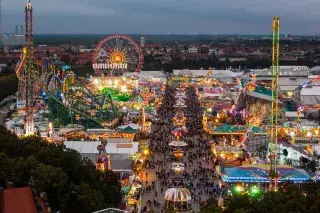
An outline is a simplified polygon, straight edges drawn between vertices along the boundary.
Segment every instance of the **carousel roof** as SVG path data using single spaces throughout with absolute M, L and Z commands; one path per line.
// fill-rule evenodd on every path
M 185 188 L 170 188 L 166 190 L 164 199 L 168 201 L 180 202 L 184 202 L 192 200 L 191 199 L 191 194 L 189 190 Z

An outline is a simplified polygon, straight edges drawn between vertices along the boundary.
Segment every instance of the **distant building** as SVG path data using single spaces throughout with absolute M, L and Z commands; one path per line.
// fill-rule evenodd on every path
M 9 48 L 13 46 L 20 46 L 25 45 L 26 38 L 25 37 L 24 33 L 24 29 L 23 25 L 20 25 L 20 32 L 19 29 L 19 25 L 15 25 L 15 33 L 12 35 L 3 35 L 2 40 L 2 45 L 5 46 L 9 47 Z
M 188 52 L 191 53 L 197 53 L 198 52 L 198 48 L 196 47 L 190 47 L 189 49 L 188 47 Z
M 140 46 L 143 48 L 145 45 L 145 37 L 142 36 L 140 39 Z
M 79 49 L 80 54 L 81 53 L 88 52 L 93 52 L 95 50 L 91 49 Z
M 3 46 L 20 46 L 25 45 L 25 41 L 26 41 L 25 35 L 10 35 L 8 36 L 3 36 L 2 43 Z

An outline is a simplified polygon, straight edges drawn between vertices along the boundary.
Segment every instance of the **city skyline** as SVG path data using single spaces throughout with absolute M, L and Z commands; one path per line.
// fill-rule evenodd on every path
M 34 28 L 35 34 L 108 34 L 113 33 L 136 34 L 271 34 L 271 20 L 272 16 L 281 16 L 281 33 L 300 34 L 306 34 L 317 32 L 320 26 L 317 21 L 320 17 L 316 10 L 320 5 L 320 1 L 312 0 L 301 1 L 293 0 L 275 0 L 272 2 L 268 2 L 260 0 L 243 0 L 240 5 L 239 2 L 234 0 L 220 0 L 213 2 L 206 0 L 185 0 L 182 4 L 174 0 L 154 0 L 151 2 L 144 0 L 137 0 L 133 1 L 127 0 L 109 1 L 97 0 L 93 1 L 83 0 L 32 0 L 34 8 Z M 24 23 L 24 10 L 25 0 L 2 0 L 2 17 L 3 33 L 10 33 L 14 32 L 14 26 L 19 25 Z

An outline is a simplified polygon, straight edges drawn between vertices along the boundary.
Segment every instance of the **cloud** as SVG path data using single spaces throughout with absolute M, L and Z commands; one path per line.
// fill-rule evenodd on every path
M 271 29 L 271 20 L 272 16 L 281 16 L 281 32 L 290 33 L 297 33 L 312 32 L 319 28 L 318 19 L 320 19 L 320 13 L 317 12 L 320 5 L 320 0 L 274 0 L 270 1 L 262 0 L 163 0 L 31 0 L 34 6 L 35 12 L 35 28 L 41 33 L 112 33 L 116 32 L 123 33 L 188 33 L 192 34 L 203 33 L 251 33 L 255 34 L 270 33 Z M 2 8 L 6 23 L 4 24 L 5 30 L 10 26 L 14 25 L 13 21 L 17 21 L 19 16 L 23 23 L 24 0 L 2 0 Z

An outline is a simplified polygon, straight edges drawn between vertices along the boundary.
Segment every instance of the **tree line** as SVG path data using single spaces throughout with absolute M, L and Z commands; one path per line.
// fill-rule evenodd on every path
M 18 79 L 15 73 L 10 73 L 12 74 L 0 76 L 0 101 L 1 101 L 7 97 L 7 96 L 12 95 L 16 93 L 18 88 Z
M 227 198 L 225 201 L 224 210 L 218 207 L 215 199 L 211 198 L 207 199 L 207 204 L 201 207 L 200 213 L 269 213 L 277 213 L 281 212 L 296 213 L 320 213 L 320 182 L 316 183 L 310 182 L 311 183 L 302 184 L 300 188 L 296 185 L 292 184 L 289 184 L 280 188 L 277 192 L 272 191 L 268 191 L 263 193 L 258 193 L 254 195 L 247 193 L 236 193 L 231 197 Z
M 36 190 L 38 194 L 44 191 L 47 195 L 49 203 L 54 213 L 59 210 L 62 213 L 88 213 L 110 207 L 116 207 L 122 199 L 121 186 L 117 175 L 110 171 L 103 173 L 98 172 L 91 161 L 82 158 L 78 152 L 67 148 L 62 144 L 47 143 L 37 136 L 19 138 L 0 125 L 0 186 L 4 187 L 8 182 L 12 182 L 17 187 L 22 187 L 30 185 Z

